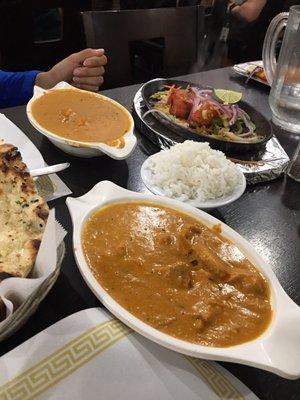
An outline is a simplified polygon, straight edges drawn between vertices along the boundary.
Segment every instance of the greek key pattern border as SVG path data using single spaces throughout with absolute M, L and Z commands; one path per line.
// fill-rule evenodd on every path
M 133 331 L 117 320 L 111 320 L 100 324 L 77 337 L 61 348 L 10 381 L 0 387 L 0 400 L 32 400 L 77 370 L 99 354 L 115 344 L 118 341 Z M 212 389 L 221 400 L 245 400 L 244 396 L 240 393 L 226 377 L 214 367 L 212 363 L 199 359 L 186 356 L 185 358 L 192 364 L 197 371 L 206 381 Z
M 111 320 L 100 324 L 93 328 L 85 332 L 71 341 L 66 345 L 42 360 L 31 368 L 0 387 L 0 400 L 29 400 L 33 399 L 71 374 L 99 354 L 130 333 L 132 331 L 117 320 Z
M 206 381 L 218 397 L 222 400 L 245 400 L 244 396 L 241 394 L 227 378 L 213 366 L 213 364 L 204 360 L 191 357 L 185 356 L 188 361 L 193 365 L 198 372 Z

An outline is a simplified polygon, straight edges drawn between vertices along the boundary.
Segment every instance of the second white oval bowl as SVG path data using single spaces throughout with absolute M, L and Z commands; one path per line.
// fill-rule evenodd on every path
M 48 131 L 37 122 L 32 113 L 32 106 L 33 102 L 44 94 L 47 90 L 34 86 L 34 95 L 28 103 L 26 108 L 27 116 L 30 122 L 37 130 L 51 141 L 58 148 L 68 154 L 79 157 L 88 158 L 100 156 L 105 154 L 114 159 L 121 160 L 129 157 L 136 145 L 137 140 L 134 134 L 134 122 L 131 115 L 127 109 L 117 102 L 107 97 L 97 93 L 94 93 L 94 95 L 114 104 L 124 112 L 126 113 L 130 121 L 130 125 L 128 130 L 123 136 L 125 144 L 123 148 L 114 147 L 100 142 L 94 143 L 79 141 L 73 141 L 57 135 L 53 132 Z M 66 89 L 79 90 L 65 82 L 61 82 L 49 90 L 57 90 Z

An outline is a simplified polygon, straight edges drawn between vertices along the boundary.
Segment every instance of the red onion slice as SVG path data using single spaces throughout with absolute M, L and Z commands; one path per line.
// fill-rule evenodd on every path
M 229 119 L 229 124 L 230 126 L 234 125 L 237 119 L 237 110 L 236 106 L 232 105 L 231 108 L 232 112 L 232 116 L 230 120 Z
M 253 132 L 253 128 L 249 122 L 250 121 L 250 117 L 249 119 L 244 115 L 243 110 L 242 111 L 239 107 L 238 111 L 238 115 L 243 121 L 245 125 L 251 133 Z M 248 115 L 247 112 L 246 115 Z M 246 133 L 245 131 L 244 133 Z
M 239 113 L 244 115 L 246 119 L 251 120 L 250 116 L 242 109 L 239 107 L 238 106 L 238 111 L 241 112 Z

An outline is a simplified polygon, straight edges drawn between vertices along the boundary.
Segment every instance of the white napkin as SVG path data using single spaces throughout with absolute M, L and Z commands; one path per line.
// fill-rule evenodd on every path
M 0 378 L 0 399 L 21 400 L 41 399 L 46 400 L 120 400 L 130 400 L 135 399 L 154 400 L 259 400 L 250 390 L 226 370 L 216 363 L 187 357 L 162 347 L 134 332 L 115 319 L 105 309 L 91 308 L 72 315 L 58 322 L 14 349 L 0 358 L 1 371 Z
M 57 249 L 67 232 L 55 221 L 55 211 L 53 208 L 50 212 L 41 243 L 34 267 L 29 277 L 25 278 L 7 278 L 0 282 L 0 296 L 6 307 L 6 319 L 0 323 L 0 330 L 2 325 L 8 323 L 7 319 L 11 317 L 15 308 L 19 306 L 29 298 L 32 294 L 49 276 L 56 269 L 57 263 Z

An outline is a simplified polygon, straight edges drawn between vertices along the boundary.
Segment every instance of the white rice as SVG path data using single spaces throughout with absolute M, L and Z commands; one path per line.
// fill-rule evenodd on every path
M 231 194 L 240 181 L 241 176 L 237 167 L 234 163 L 227 159 L 225 155 L 220 151 L 211 149 L 208 143 L 202 143 L 188 140 L 183 143 L 175 145 L 168 150 L 164 150 L 156 154 L 149 159 L 148 167 L 152 176 L 152 183 L 163 191 L 167 197 L 175 198 L 182 201 L 191 200 L 195 200 L 204 201 L 221 197 Z

